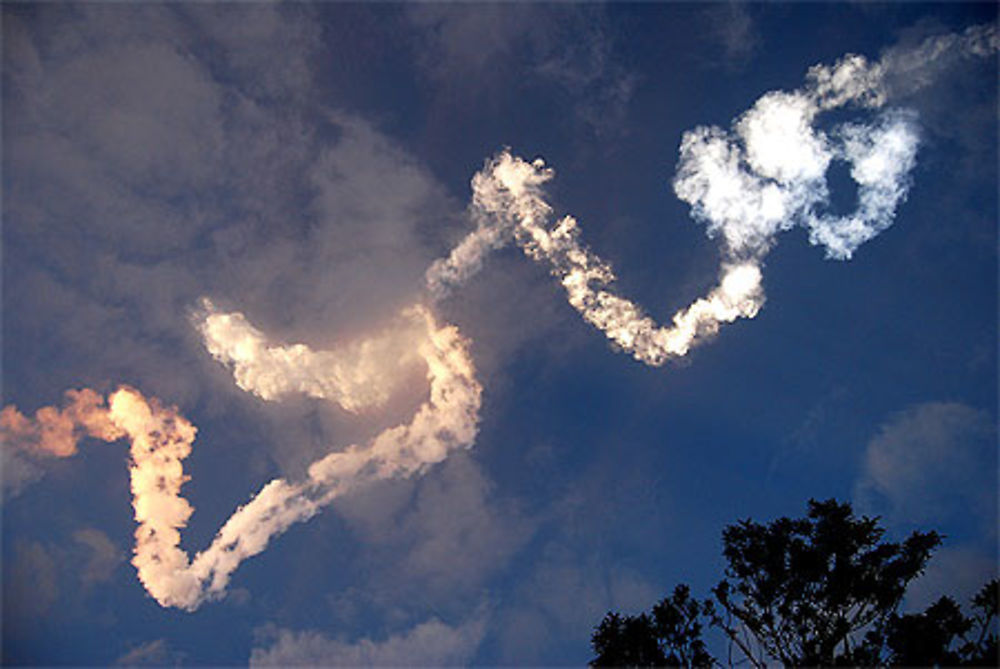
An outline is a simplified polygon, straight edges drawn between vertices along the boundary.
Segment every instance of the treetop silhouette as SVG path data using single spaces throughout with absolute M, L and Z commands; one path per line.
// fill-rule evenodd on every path
M 728 665 L 747 663 L 759 668 L 775 662 L 790 666 L 816 665 L 937 664 L 997 664 L 997 580 L 988 583 L 972 602 L 972 617 L 966 617 L 952 598 L 943 597 L 921 614 L 897 614 L 908 584 L 922 572 L 942 538 L 935 532 L 914 532 L 900 543 L 888 542 L 877 518 L 856 517 L 850 504 L 832 500 L 809 502 L 806 518 L 780 518 L 764 525 L 746 518 L 723 531 L 723 554 L 728 564 L 723 578 L 711 591 L 711 597 L 703 601 L 691 598 L 689 586 L 682 584 L 652 608 L 652 615 L 624 616 L 610 612 L 593 631 L 594 666 L 707 666 L 724 664 L 709 653 L 701 635 L 706 626 L 720 630 L 728 641 Z

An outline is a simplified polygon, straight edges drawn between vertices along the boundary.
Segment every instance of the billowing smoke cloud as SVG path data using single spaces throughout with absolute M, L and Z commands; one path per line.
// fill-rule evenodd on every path
M 885 112 L 872 124 L 840 124 L 828 135 L 812 125 L 819 110 L 815 99 L 803 93 L 767 93 L 735 123 L 732 135 L 716 127 L 700 127 L 683 134 L 680 150 L 681 158 L 673 188 L 678 197 L 691 205 L 694 218 L 706 224 L 709 236 L 722 236 L 725 257 L 759 261 L 770 248 L 777 233 L 800 224 L 809 230 L 811 243 L 826 247 L 827 257 L 846 260 L 864 243 L 891 225 L 896 206 L 905 196 L 909 186 L 908 175 L 915 163 L 917 141 L 914 114 L 895 110 Z M 839 216 L 828 212 L 829 196 L 825 175 L 830 164 L 837 159 L 848 162 L 858 189 L 858 207 L 851 215 Z
M 914 164 L 917 142 L 912 113 L 888 111 L 871 125 L 843 124 L 829 136 L 811 126 L 819 109 L 813 97 L 800 93 L 768 93 L 734 123 L 733 135 L 715 127 L 700 127 L 685 133 L 681 143 L 681 159 L 674 185 L 677 196 L 691 205 L 694 218 L 706 224 L 709 235 L 723 237 L 723 258 L 718 287 L 675 315 L 668 326 L 660 326 L 636 304 L 612 292 L 616 277 L 611 267 L 581 242 L 579 224 L 569 215 L 550 226 L 551 210 L 541 186 L 554 175 L 540 159 L 529 163 L 504 151 L 489 161 L 472 181 L 477 228 L 446 259 L 435 262 L 427 272 L 427 287 L 437 299 L 478 269 L 487 251 L 512 238 L 533 260 L 550 262 L 552 274 L 564 285 L 570 305 L 618 346 L 643 363 L 657 366 L 686 353 L 698 342 L 717 333 L 722 323 L 755 316 L 764 303 L 761 264 L 777 233 L 798 224 L 809 228 L 811 242 L 826 246 L 828 258 L 849 259 L 858 246 L 889 226 L 897 204 L 905 197 L 909 183 L 907 177 Z M 838 217 L 821 209 L 829 202 L 825 173 L 834 158 L 850 162 L 859 200 L 856 212 Z
M 274 346 L 239 313 L 219 314 L 207 300 L 197 323 L 207 347 L 217 359 L 231 366 L 241 387 L 267 400 L 287 392 L 304 392 L 336 401 L 346 408 L 357 409 L 382 399 L 381 393 L 390 393 L 396 358 L 381 360 L 377 355 L 389 351 L 424 361 L 430 394 L 409 423 L 384 430 L 367 445 L 355 445 L 323 457 L 309 467 L 307 479 L 295 483 L 279 478 L 268 483 L 224 524 L 209 547 L 192 558 L 179 548 L 181 533 L 194 509 L 180 494 L 186 480 L 182 462 L 191 452 L 197 429 L 175 410 L 128 387 L 111 394 L 106 407 L 100 394 L 88 389 L 68 392 L 69 405 L 61 411 L 48 407 L 38 411 L 35 421 L 25 417 L 12 406 L 3 409 L 4 442 L 61 456 L 75 454 L 77 439 L 84 434 L 110 441 L 126 436 L 131 442 L 130 478 L 137 529 L 133 561 L 143 586 L 161 605 L 193 610 L 206 600 L 222 596 L 233 572 L 242 561 L 265 550 L 270 540 L 296 523 L 306 521 L 339 496 L 375 480 L 409 476 L 444 459 L 452 449 L 471 447 L 476 437 L 481 389 L 464 339 L 453 326 L 438 326 L 428 310 L 417 306 L 404 312 L 397 331 L 348 345 L 343 351 L 313 352 L 303 345 Z M 359 391 L 366 373 L 379 392 Z M 402 354 L 404 342 L 411 353 Z M 333 365 L 323 373 L 326 361 Z
M 892 50 L 872 66 L 861 56 L 847 55 L 832 67 L 820 65 L 810 68 L 802 90 L 767 92 L 727 130 L 714 126 L 701 126 L 684 133 L 680 143 L 680 159 L 673 186 L 676 195 L 691 206 L 693 219 L 705 225 L 708 235 L 722 240 L 719 284 L 705 296 L 674 315 L 671 323 L 661 327 L 636 304 L 613 293 L 614 270 L 581 242 L 579 224 L 569 215 L 551 224 L 552 209 L 545 199 L 543 185 L 554 176 L 541 159 L 528 163 L 505 150 L 489 160 L 472 181 L 473 199 L 470 213 L 477 227 L 444 259 L 434 262 L 426 274 L 428 291 L 438 300 L 479 269 L 487 253 L 513 240 L 535 261 L 546 261 L 567 292 L 570 304 L 614 343 L 643 363 L 655 366 L 687 353 L 692 346 L 717 333 L 721 324 L 755 316 L 763 304 L 762 264 L 778 233 L 800 225 L 808 230 L 810 243 L 824 247 L 828 258 L 848 261 L 863 243 L 891 226 L 897 207 L 906 199 L 918 145 L 916 113 L 902 109 L 882 109 L 889 98 L 923 87 L 949 60 L 994 53 L 1000 44 L 995 26 L 979 26 L 962 34 L 931 38 L 912 51 Z M 858 190 L 854 212 L 843 216 L 832 211 L 826 174 L 834 161 L 846 162 Z M 842 123 L 825 132 L 815 126 L 821 112 L 848 105 L 876 110 L 874 119 L 863 123 Z

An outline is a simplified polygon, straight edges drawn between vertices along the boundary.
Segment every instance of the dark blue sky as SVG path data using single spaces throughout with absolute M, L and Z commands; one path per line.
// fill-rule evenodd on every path
M 205 548 L 230 514 L 272 478 L 302 479 L 311 461 L 407 420 L 427 389 L 414 385 L 390 408 L 356 416 L 301 394 L 268 403 L 241 390 L 205 347 L 191 317 L 202 295 L 245 317 L 274 341 L 327 349 L 372 331 L 423 294 L 424 271 L 475 227 L 467 212 L 471 177 L 504 146 L 528 160 L 541 155 L 556 175 L 544 188 L 557 216 L 574 215 L 591 250 L 616 268 L 618 290 L 662 323 L 717 284 L 721 247 L 672 189 L 683 133 L 710 124 L 726 130 L 767 91 L 802 89 L 808 68 L 854 53 L 891 65 L 885 109 L 912 110 L 919 144 L 906 198 L 895 207 L 893 223 L 846 261 L 828 260 L 800 226 L 779 234 L 761 263 L 766 301 L 756 318 L 736 320 L 681 360 L 649 368 L 614 347 L 572 309 L 556 279 L 512 244 L 487 256 L 481 270 L 433 308 L 467 337 L 484 392 L 476 444 L 413 478 L 378 482 L 337 501 L 307 523 L 296 525 L 235 571 L 226 596 L 191 613 L 159 606 L 136 578 L 126 443 L 83 439 L 73 458 L 46 458 L 5 445 L 3 523 L 3 660 L 19 664 L 185 664 L 306 663 L 580 665 L 590 659 L 589 632 L 607 610 L 641 611 L 682 580 L 703 596 L 721 575 L 721 530 L 736 519 L 803 514 L 808 498 L 836 497 L 882 518 L 892 537 L 935 528 L 947 537 L 925 576 L 911 586 L 907 606 L 918 607 L 945 593 L 969 594 L 997 570 L 997 54 L 973 55 L 958 38 L 935 58 L 902 67 L 926 39 L 997 23 L 995 4 L 473 4 L 116 5 L 3 5 L 3 402 L 30 415 L 77 387 L 108 394 L 124 383 L 173 406 L 199 428 L 182 493 L 195 508 L 180 544 L 190 555 Z M 832 213 L 851 213 L 858 195 L 843 161 L 827 171 Z M 818 115 L 814 127 L 832 134 L 837 123 L 870 123 L 876 112 L 850 105 Z

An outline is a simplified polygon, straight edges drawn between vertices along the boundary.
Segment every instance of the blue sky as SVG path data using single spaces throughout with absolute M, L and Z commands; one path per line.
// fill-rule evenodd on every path
M 5 425 L 3 527 L 3 659 L 17 664 L 427 664 L 580 665 L 590 659 L 589 633 L 608 609 L 639 612 L 682 581 L 704 596 L 721 575 L 721 530 L 731 521 L 803 514 L 808 498 L 836 497 L 882 518 L 892 537 L 934 528 L 947 536 L 925 576 L 911 586 L 907 606 L 919 608 L 942 594 L 967 595 L 997 571 L 997 113 L 996 6 L 985 4 L 425 4 L 79 4 L 3 6 L 3 401 L 32 418 L 42 406 L 63 407 L 68 389 L 90 388 L 105 398 L 124 384 L 171 407 L 198 428 L 181 493 L 195 510 L 180 531 L 180 549 L 193 556 L 271 479 L 305 482 L 312 462 L 411 420 L 430 392 L 421 375 L 380 358 L 358 388 L 387 383 L 389 402 L 354 414 L 317 392 L 289 392 L 272 399 L 234 383 L 233 365 L 211 352 L 201 298 L 208 297 L 219 314 L 240 314 L 271 343 L 331 352 L 394 326 L 398 312 L 417 301 L 463 334 L 481 391 L 476 438 L 452 443 L 441 461 L 367 481 L 283 533 L 233 571 L 228 585 L 190 611 L 158 604 L 136 576 L 128 443 L 83 436 L 69 457 L 52 457 Z M 889 118 L 901 118 L 917 149 L 876 234 L 840 261 L 809 240 L 805 214 L 775 221 L 764 248 L 733 248 L 676 188 L 685 133 L 714 125 L 736 147 L 739 122 L 768 91 L 808 92 L 807 72 L 815 65 L 833 66 L 850 53 L 879 69 L 879 104 L 819 107 L 808 125 L 834 145 Z M 618 275 L 614 290 L 661 324 L 718 285 L 721 266 L 737 257 L 760 268 L 760 305 L 660 367 L 642 364 L 581 317 L 545 259 L 531 260 L 509 236 L 444 297 L 429 297 L 424 274 L 488 217 L 471 204 L 471 179 L 506 149 L 529 162 L 539 156 L 555 173 L 538 191 L 558 217 L 575 216 L 583 243 Z M 861 197 L 840 148 L 819 175 L 830 189 L 815 210 L 849 218 Z M 799 153 L 793 136 L 776 160 Z M 973 43 L 975 25 L 993 37 Z

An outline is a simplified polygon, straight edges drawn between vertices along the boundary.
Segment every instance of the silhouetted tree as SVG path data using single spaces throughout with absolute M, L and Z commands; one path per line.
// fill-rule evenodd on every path
M 850 643 L 853 634 L 870 626 L 883 627 L 900 603 L 908 583 L 920 573 L 940 539 L 936 532 L 914 532 L 901 544 L 883 541 L 884 530 L 870 517 L 855 518 L 849 504 L 829 500 L 825 502 L 811 501 L 806 519 L 781 518 L 765 526 L 747 519 L 723 532 L 724 554 L 727 560 L 726 578 L 712 591 L 725 616 L 717 615 L 713 621 L 755 664 L 762 659 L 760 651 L 787 665 L 853 663 L 853 653 Z M 743 630 L 750 632 L 759 648 L 744 647 Z
M 992 581 L 973 601 L 974 617 L 966 618 L 952 598 L 943 598 L 920 614 L 898 615 L 897 610 L 909 582 L 921 573 L 941 538 L 935 532 L 914 532 L 901 543 L 887 542 L 876 518 L 856 517 L 848 503 L 810 501 L 805 519 L 781 518 L 765 525 L 746 519 L 723 530 L 725 577 L 712 591 L 712 598 L 701 602 L 691 598 L 689 588 L 682 584 L 653 608 L 653 615 L 625 616 L 610 612 L 593 633 L 594 666 L 649 666 L 653 664 L 704 666 L 720 663 L 709 654 L 701 637 L 704 622 L 720 630 L 730 642 L 730 665 L 734 648 L 755 667 L 774 661 L 792 665 L 996 663 L 997 584 Z
M 867 664 L 969 666 L 997 666 L 1000 661 L 996 623 L 998 602 L 1000 598 L 1000 581 L 994 579 L 986 584 L 972 600 L 971 616 L 966 617 L 952 597 L 942 597 L 921 613 L 891 616 L 883 629 L 875 628 L 869 632 L 863 645 L 858 651 L 856 659 Z
M 628 616 L 623 617 L 616 613 L 608 613 L 592 634 L 592 646 L 598 657 L 591 663 L 595 666 L 624 667 L 656 667 L 668 664 L 668 659 L 663 653 L 657 640 L 656 632 L 648 615 Z
M 690 597 L 690 588 L 682 583 L 676 587 L 671 597 L 665 598 L 653 607 L 653 629 L 666 656 L 666 665 L 704 666 L 712 663 L 712 657 L 708 652 L 701 637 L 702 628 L 701 617 L 712 615 L 713 609 L 711 602 L 702 603 Z

